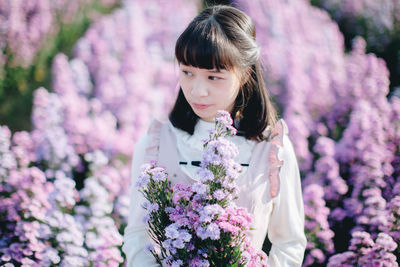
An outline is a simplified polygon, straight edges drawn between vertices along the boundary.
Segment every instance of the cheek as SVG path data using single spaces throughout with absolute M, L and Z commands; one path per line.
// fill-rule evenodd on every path
M 224 103 L 226 107 L 226 108 L 230 107 L 235 104 L 234 103 L 236 99 L 239 92 L 239 89 L 238 85 L 232 84 L 229 90 L 226 90 L 224 96 L 221 96 L 221 98 L 225 99 Z
M 179 76 L 179 84 L 184 92 L 185 93 L 190 87 L 190 82 L 186 79 L 183 77 Z
M 185 82 L 180 82 L 180 86 L 182 90 L 184 96 L 187 102 L 191 101 L 190 100 L 190 93 L 191 91 L 187 81 L 186 82 L 184 81 Z
M 224 99 L 228 102 L 231 102 L 235 100 L 237 95 L 239 91 L 239 88 L 237 84 L 231 82 L 223 86 L 225 87 L 220 89 L 219 91 L 221 95 L 222 99 Z

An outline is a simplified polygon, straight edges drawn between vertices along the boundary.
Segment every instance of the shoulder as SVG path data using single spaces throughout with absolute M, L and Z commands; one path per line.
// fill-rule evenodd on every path
M 158 134 L 165 125 L 169 123 L 169 121 L 162 121 L 158 119 L 153 119 L 150 123 L 147 132 L 148 135 L 154 134 Z
M 153 119 L 150 123 L 148 127 L 146 132 L 140 136 L 140 137 L 136 142 L 134 147 L 135 151 L 136 152 L 139 148 L 143 148 L 144 149 L 148 143 L 158 135 L 164 123 L 159 120 L 155 119 Z
M 160 139 L 160 134 L 163 127 L 167 125 L 168 121 L 161 121 L 154 118 L 150 123 L 148 127 L 146 132 L 138 139 L 134 146 L 134 150 L 133 159 L 142 159 L 148 157 L 154 158 L 158 154 L 158 150 Z
M 278 156 L 281 161 L 287 165 L 291 165 L 293 160 L 296 161 L 296 158 L 294 148 L 291 140 L 289 136 L 289 128 L 284 119 L 280 119 L 275 125 L 272 131 L 272 137 L 271 144 L 277 146 L 279 151 Z
M 267 126 L 265 130 L 264 131 L 264 136 L 268 137 L 267 138 L 267 141 L 272 141 L 276 142 L 280 141 L 280 143 L 283 143 L 283 140 L 286 135 L 287 137 L 289 133 L 289 129 L 284 119 L 282 118 L 281 117 L 272 127 L 271 125 Z
M 277 158 L 276 160 L 281 162 L 283 165 L 283 160 L 294 153 L 294 149 L 291 140 L 289 136 L 289 128 L 284 119 L 280 118 L 272 127 L 270 125 L 266 130 L 264 136 L 267 136 L 266 142 L 270 143 L 271 148 L 269 152 L 271 158 Z

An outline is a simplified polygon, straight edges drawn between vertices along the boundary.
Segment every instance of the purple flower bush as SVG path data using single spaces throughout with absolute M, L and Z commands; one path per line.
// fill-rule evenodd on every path
M 354 231 L 350 243 L 349 251 L 335 255 L 330 258 L 327 266 L 331 267 L 336 266 L 398 266 L 396 258 L 392 253 L 398 246 L 388 234 L 384 233 L 378 233 L 375 243 L 368 232 Z
M 400 196 L 398 195 L 397 195 L 390 201 L 388 205 L 389 209 L 389 226 L 390 236 L 397 242 L 400 238 Z M 400 252 L 400 247 L 398 246 L 396 251 L 395 252 L 397 256 Z M 397 244 L 399 244 L 398 241 Z
M 305 188 L 303 193 L 305 209 L 305 230 L 307 234 L 308 243 L 306 248 L 307 250 L 304 261 L 304 265 L 311 265 L 314 263 L 323 263 L 325 260 L 325 252 L 332 253 L 334 250 L 334 245 L 332 239 L 335 233 L 329 228 L 328 217 L 330 210 L 326 206 L 324 198 L 324 188 L 316 183 L 315 184 L 311 184 Z
M 126 224 L 129 203 L 128 186 L 130 179 L 128 163 L 133 151 L 134 143 L 147 127 L 149 120 L 147 114 L 152 113 L 161 117 L 176 91 L 176 78 L 171 55 L 167 55 L 168 46 L 176 40 L 177 34 L 197 11 L 198 2 L 175 0 L 166 5 L 164 1 L 126 1 L 122 7 L 111 14 L 101 18 L 89 28 L 86 34 L 76 45 L 73 59 L 69 60 L 61 53 L 54 59 L 52 73 L 53 77 L 52 94 L 42 87 L 35 91 L 32 115 L 33 128 L 31 132 L 19 132 L 12 134 L 5 125 L 0 128 L 0 212 L 2 216 L 0 231 L 0 266 L 121 266 L 124 256 L 121 250 L 123 228 Z M 177 8 L 182 11 L 182 15 L 176 15 L 173 20 L 162 20 L 172 9 L 175 13 Z M 150 26 L 142 29 L 143 24 Z
M 155 247 L 149 246 L 152 254 L 160 264 L 165 263 L 169 266 L 267 266 L 267 256 L 261 251 L 257 251 L 251 247 L 250 242 L 246 234 L 250 229 L 252 217 L 244 208 L 237 207 L 232 201 L 237 198 L 238 189 L 235 180 L 241 172 L 241 166 L 233 160 L 238 154 L 237 146 L 225 139 L 225 137 L 236 133 L 236 129 L 231 126 L 233 122 L 228 111 L 219 111 L 216 118 L 216 127 L 210 134 L 209 139 L 205 140 L 201 166 L 198 172 L 198 182 L 191 185 L 186 185 L 178 183 L 172 186 L 165 169 L 157 166 L 155 162 L 145 164 L 137 184 L 146 200 L 143 206 L 147 213 L 144 220 L 148 225 L 150 235 L 155 243 Z
M 10 140 L 10 133 L 4 128 L 2 150 L 5 155 L 2 170 L 1 211 L 6 219 L 2 229 L 1 264 L 19 264 L 30 266 L 50 266 L 56 264 L 63 266 L 87 266 L 91 263 L 101 266 L 118 266 L 123 259 L 119 248 L 122 243 L 122 238 L 112 216 L 113 205 L 108 193 L 95 178 L 88 177 L 85 181 L 86 186 L 78 192 L 73 175 L 73 170 L 79 162 L 79 157 L 68 143 L 68 138 L 64 130 L 60 125 L 62 120 L 59 114 L 60 102 L 57 95 L 48 93 L 45 89 L 37 89 L 35 100 L 36 107 L 33 117 L 36 128 L 31 134 L 21 133 L 14 135 L 14 145 Z M 18 156 L 21 152 L 21 148 L 26 149 L 21 153 L 32 154 L 31 161 L 20 161 Z M 90 164 L 92 160 L 87 161 L 95 174 L 95 164 Z
M 49 266 L 60 262 L 60 258 L 56 249 L 48 245 L 48 236 L 51 231 L 48 225 L 42 222 L 47 219 L 44 212 L 51 206 L 49 199 L 45 197 L 54 190 L 54 186 L 51 182 L 47 182 L 45 175 L 42 171 L 35 167 L 29 167 L 26 165 L 18 166 L 18 158 L 14 155 L 11 137 L 11 133 L 6 126 L 2 126 L 0 130 L 0 184 L 1 188 L 0 205 L 0 212 L 2 216 L 2 223 L 0 229 L 1 238 L 0 241 L 1 246 L 0 251 L 0 263 L 4 264 L 7 263 L 21 264 L 25 266 L 31 266 L 35 263 L 35 259 L 43 259 L 44 266 Z
M 265 64 L 267 85 L 291 131 L 290 136 L 294 146 L 302 176 L 303 196 L 305 201 L 307 246 L 304 266 L 316 265 L 325 266 L 332 255 L 349 252 L 356 260 L 361 258 L 361 254 L 352 254 L 351 242 L 353 234 L 357 232 L 368 232 L 374 242 L 371 246 L 373 251 L 380 253 L 381 249 L 376 241 L 379 235 L 386 234 L 396 243 L 400 242 L 397 234 L 399 230 L 395 214 L 397 202 L 391 202 L 399 194 L 400 164 L 399 130 L 400 120 L 399 106 L 400 102 L 397 97 L 388 98 L 389 88 L 389 74 L 384 61 L 373 54 L 366 54 L 366 42 L 360 37 L 354 39 L 352 49 L 349 53 L 345 53 L 343 37 L 336 24 L 325 11 L 313 7 L 306 1 L 294 1 L 284 2 L 269 0 L 265 1 L 235 1 L 235 5 L 246 11 L 254 20 L 257 30 L 257 38 L 262 50 L 262 58 Z M 397 249 L 384 249 L 387 258 L 400 260 L 400 255 Z

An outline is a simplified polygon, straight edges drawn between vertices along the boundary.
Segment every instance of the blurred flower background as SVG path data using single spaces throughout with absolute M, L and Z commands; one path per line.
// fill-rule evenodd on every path
M 0 266 L 123 266 L 122 235 L 126 224 L 129 202 L 130 162 L 135 142 L 145 131 L 152 117 L 165 118 L 177 91 L 177 70 L 173 55 L 175 40 L 190 20 L 207 4 L 199 0 L 11 0 L 0 0 L 0 129 Z M 340 266 L 346 264 L 368 266 L 397 266 L 400 256 L 400 171 L 400 0 L 234 0 L 231 4 L 247 12 L 256 24 L 258 41 L 261 45 L 267 85 L 281 116 L 287 121 L 301 171 L 306 218 L 307 249 L 303 266 Z M 266 240 L 264 250 L 269 251 L 270 243 Z

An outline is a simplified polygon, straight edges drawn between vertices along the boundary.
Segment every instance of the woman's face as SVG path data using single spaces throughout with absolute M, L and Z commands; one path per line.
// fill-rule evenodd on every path
M 179 74 L 179 81 L 185 97 L 195 113 L 197 115 L 204 121 L 212 122 L 218 110 L 224 110 L 231 112 L 233 108 L 235 100 L 238 94 L 240 86 L 240 79 L 235 71 L 227 70 L 205 69 L 179 64 L 180 73 Z

